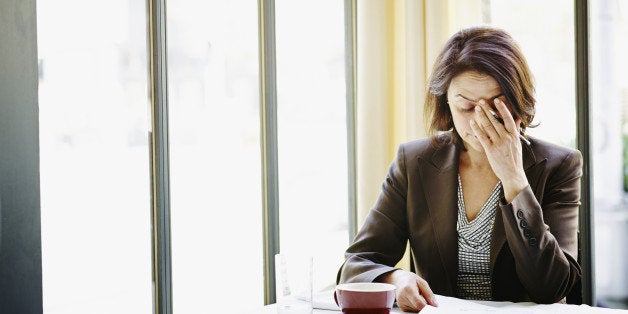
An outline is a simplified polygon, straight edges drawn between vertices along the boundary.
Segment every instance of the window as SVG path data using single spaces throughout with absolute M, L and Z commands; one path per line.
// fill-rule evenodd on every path
M 590 95 L 592 156 L 593 194 L 592 200 L 594 217 L 595 285 L 598 303 L 606 306 L 626 308 L 628 297 L 628 271 L 626 265 L 628 250 L 623 239 L 628 235 L 628 179 L 628 121 L 625 116 L 628 111 L 628 84 L 624 77 L 628 64 L 623 53 L 628 47 L 625 40 L 628 36 L 628 3 L 624 1 L 590 1 L 590 28 L 589 32 L 590 58 Z
M 314 292 L 335 284 L 336 273 L 343 260 L 343 254 L 349 243 L 348 230 L 347 138 L 344 36 L 344 10 L 342 1 L 330 0 L 312 2 L 308 1 L 278 0 L 276 4 L 277 107 L 278 133 L 280 251 L 314 256 Z
M 257 308 L 263 304 L 262 210 L 261 205 L 258 45 L 257 3 L 253 1 L 208 1 L 184 0 L 169 2 L 167 9 L 170 158 L 173 311 L 179 313 L 194 313 L 206 308 L 208 303 L 231 307 L 236 303 L 242 308 Z
M 38 46 L 40 69 L 39 98 L 40 119 L 41 211 L 43 305 L 45 313 L 150 313 L 152 308 L 151 270 L 150 181 L 148 138 L 148 118 L 146 40 L 146 8 L 142 1 L 62 1 L 38 1 Z
M 149 127 L 147 79 L 146 10 L 145 3 L 121 0 L 99 6 L 99 15 L 92 14 L 93 3 L 66 0 L 53 4 L 40 0 L 38 7 L 40 70 L 40 113 L 44 306 L 47 313 L 111 312 L 146 313 L 152 310 Z M 258 7 L 254 1 L 182 1 L 168 3 L 167 27 L 172 256 L 174 311 L 192 312 L 210 302 L 254 308 L 263 304 L 259 94 Z M 290 1 L 276 2 L 279 108 L 280 214 L 281 244 L 284 251 L 301 251 L 316 256 L 316 268 L 326 280 L 315 282 L 318 290 L 332 284 L 348 243 L 347 216 L 347 158 L 343 2 L 331 1 L 307 5 Z M 216 284 L 227 287 L 216 295 Z M 246 278 L 247 284 L 233 278 Z

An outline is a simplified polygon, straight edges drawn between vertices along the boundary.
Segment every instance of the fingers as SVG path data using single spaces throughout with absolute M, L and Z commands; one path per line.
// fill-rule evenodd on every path
M 427 304 L 424 298 L 417 293 L 409 295 L 405 295 L 398 297 L 397 302 L 398 306 L 405 312 L 417 312 L 422 310 Z
M 487 150 L 491 144 L 491 141 L 484 131 L 475 121 L 476 120 L 470 120 L 469 122 L 473 133 L 476 138 L 477 138 L 484 150 Z
M 485 100 L 480 100 L 475 108 L 475 113 L 474 118 L 475 126 L 471 125 L 472 130 L 482 145 L 486 149 L 490 144 L 494 144 L 502 139 L 510 139 L 513 135 L 516 137 L 520 135 L 519 126 L 521 122 L 520 118 L 514 119 L 509 109 L 504 101 L 498 97 L 494 99 L 495 108 L 499 115 L 495 111 Z
M 397 304 L 403 311 L 410 312 L 416 312 L 422 310 L 427 305 L 437 306 L 435 296 L 428 284 L 425 280 L 415 274 L 413 280 L 412 280 L 398 290 L 397 297 Z
M 520 122 L 518 118 L 519 122 L 515 122 L 512 115 L 509 110 L 505 103 L 498 98 L 494 101 L 497 109 L 501 117 L 504 122 L 504 127 L 508 133 L 514 134 L 518 134 L 519 130 L 518 126 Z
M 487 134 L 489 138 L 493 139 L 497 139 L 499 136 L 498 129 L 502 128 L 501 124 L 491 113 L 491 109 L 488 105 L 485 100 L 480 100 L 475 108 L 475 120 L 477 125 L 481 126 L 482 130 Z
M 427 303 L 433 306 L 437 306 L 436 298 L 434 294 L 426 281 L 422 279 L 418 279 L 418 284 L 419 290 L 424 299 L 428 302 Z

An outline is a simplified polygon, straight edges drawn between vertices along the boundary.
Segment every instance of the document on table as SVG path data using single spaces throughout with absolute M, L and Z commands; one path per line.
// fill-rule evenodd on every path
M 516 303 L 512 302 L 484 301 L 477 301 L 460 299 L 441 295 L 436 295 L 439 307 L 426 306 L 419 314 L 459 313 L 470 314 L 498 313 L 519 314 L 547 314 L 566 313 L 621 314 L 628 314 L 628 310 L 607 309 L 585 305 L 555 304 L 538 304 L 531 302 L 524 302 Z M 333 296 L 334 290 L 314 293 L 313 302 L 313 308 L 323 310 L 340 311 L 334 300 Z M 396 313 L 404 313 L 398 307 L 391 312 Z
M 620 314 L 618 313 L 628 314 L 628 310 L 621 310 L 593 307 L 586 305 L 554 304 L 538 304 L 530 302 L 522 302 L 518 303 L 510 302 L 484 301 L 478 301 L 466 300 L 439 295 L 436 296 L 439 307 L 426 306 L 420 313 L 425 314 L 454 313 L 474 314 L 487 313 L 530 314 L 553 314 L 561 312 L 566 313 L 588 313 L 611 314 Z

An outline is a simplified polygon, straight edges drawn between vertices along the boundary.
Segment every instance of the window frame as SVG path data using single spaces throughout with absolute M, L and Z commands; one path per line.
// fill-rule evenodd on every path
M 575 0 L 574 7 L 575 58 L 576 82 L 576 108 L 577 122 L 576 139 L 577 147 L 583 158 L 583 174 L 581 180 L 581 204 L 579 210 L 579 250 L 578 259 L 582 270 L 581 293 L 583 304 L 595 306 L 594 264 L 593 251 L 593 218 L 591 202 L 592 189 L 591 182 L 591 145 L 590 130 L 591 120 L 589 98 L 589 31 L 588 23 L 589 19 L 589 9 L 588 0 Z
M 149 81 L 151 116 L 150 144 L 151 190 L 151 215 L 152 225 L 151 236 L 152 242 L 153 302 L 154 313 L 169 314 L 173 313 L 172 282 L 171 229 L 170 215 L 171 211 L 170 202 L 170 173 L 168 115 L 167 56 L 166 25 L 166 0 L 148 0 L 148 37 Z

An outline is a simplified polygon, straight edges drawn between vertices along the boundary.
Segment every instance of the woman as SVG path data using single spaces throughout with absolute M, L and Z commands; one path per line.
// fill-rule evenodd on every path
M 429 91 L 426 101 L 426 117 L 433 135 L 429 138 L 402 144 L 382 186 L 382 192 L 352 244 L 346 251 L 346 260 L 339 272 L 339 282 L 387 282 L 397 286 L 397 303 L 403 311 L 419 311 L 427 304 L 436 305 L 434 293 L 468 299 L 526 301 L 549 303 L 561 301 L 580 278 L 580 267 L 577 262 L 577 230 L 582 156 L 578 151 L 557 146 L 535 138 L 524 138 L 524 132 L 533 120 L 535 100 L 531 73 L 518 46 L 505 31 L 488 27 L 475 27 L 459 31 L 450 39 L 437 59 L 429 83 Z M 416 273 L 394 268 L 404 253 L 409 241 Z

